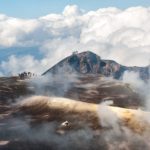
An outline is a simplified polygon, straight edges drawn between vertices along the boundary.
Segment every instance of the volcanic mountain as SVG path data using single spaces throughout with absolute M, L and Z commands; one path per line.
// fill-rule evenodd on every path
M 0 150 L 44 150 L 59 150 L 63 149 L 66 150 L 70 149 L 75 150 L 97 150 L 101 149 L 106 150 L 114 149 L 121 150 L 135 150 L 149 150 L 150 148 L 149 142 L 150 130 L 150 124 L 149 120 L 150 112 L 145 112 L 141 110 L 146 110 L 144 97 L 129 84 L 115 79 L 120 79 L 125 71 L 132 71 L 139 72 L 141 78 L 145 80 L 149 79 L 149 67 L 128 67 L 121 65 L 114 61 L 110 60 L 104 60 L 92 52 L 85 52 L 81 53 L 74 53 L 57 64 L 43 74 L 43 76 L 26 77 L 22 78 L 20 76 L 12 77 L 0 77 Z M 106 77 L 114 77 L 114 79 Z M 110 104 L 111 106 L 106 106 Z
M 86 52 L 79 53 L 75 52 L 70 56 L 67 57 L 55 65 L 51 68 L 44 72 L 43 75 L 52 74 L 57 74 L 61 72 L 59 71 L 62 71 L 67 72 L 65 71 L 71 72 L 75 72 L 81 74 L 98 74 L 103 75 L 106 77 L 112 77 L 116 79 L 120 79 L 125 71 L 131 71 L 138 72 L 141 78 L 141 79 L 145 80 L 149 79 L 149 68 L 150 66 L 144 67 L 135 67 L 137 66 L 130 67 L 124 66 L 112 60 L 107 60 L 101 59 L 101 57 L 92 52 L 88 51 L 84 51 Z
M 136 92 L 127 84 L 119 80 L 111 80 L 105 77 L 112 77 L 116 79 L 120 79 L 125 71 L 132 71 L 139 72 L 141 78 L 145 80 L 149 79 L 149 67 L 128 67 L 121 65 L 115 61 L 109 60 L 103 60 L 97 55 L 89 51 L 79 53 L 73 53 L 72 55 L 65 58 L 57 64 L 48 70 L 41 76 L 36 79 L 23 79 L 19 77 L 0 78 L 0 97 L 3 101 L 14 100 L 20 96 L 24 96 L 38 94 L 46 96 L 60 96 L 85 102 L 94 103 L 98 104 L 104 100 L 112 100 L 115 106 L 124 107 L 136 107 L 143 106 L 144 101 L 142 97 Z

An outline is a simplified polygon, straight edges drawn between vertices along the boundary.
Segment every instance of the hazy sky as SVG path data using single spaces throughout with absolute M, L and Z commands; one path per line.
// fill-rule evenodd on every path
M 1 14 L 5 14 L 9 16 L 24 18 L 33 18 L 46 15 L 46 14 L 51 13 L 58 13 L 62 12 L 62 11 L 66 5 L 72 4 L 76 4 L 77 5 L 81 8 L 87 11 L 91 10 L 95 10 L 99 8 L 108 7 L 112 6 L 117 7 L 122 9 L 134 6 L 140 6 L 149 7 L 150 5 L 150 0 L 0 0 L 0 12 Z

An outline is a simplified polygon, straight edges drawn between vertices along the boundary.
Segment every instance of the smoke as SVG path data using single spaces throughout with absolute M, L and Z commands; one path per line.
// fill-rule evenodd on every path
M 63 97 L 67 92 L 73 85 L 75 83 L 79 82 L 78 79 L 78 75 L 73 71 L 69 69 L 72 69 L 68 66 L 66 65 L 64 66 L 59 68 L 55 74 L 51 73 L 50 72 L 45 75 L 39 76 L 30 80 L 29 81 L 28 83 L 29 87 L 33 87 L 33 91 L 35 92 L 35 95 L 55 96 L 59 96 Z
M 25 120 L 21 119 L 14 119 L 16 118 L 9 120 L 6 125 L 5 130 L 1 131 L 0 140 L 3 139 L 7 138 L 9 141 L 6 145 L 0 146 L 0 149 L 16 149 L 20 147 L 21 147 L 22 150 L 33 149 L 42 150 L 40 149 L 47 148 L 45 149 L 59 150 L 63 149 L 68 150 L 72 149 L 74 150 L 81 149 L 85 150 L 96 149 L 103 147 L 107 144 L 101 142 L 101 145 L 95 142 L 98 140 L 94 137 L 95 133 L 89 128 L 80 129 L 75 131 L 70 130 L 65 133 L 61 135 L 57 133 L 57 128 L 58 128 L 60 124 L 56 122 L 45 123 L 36 125 L 33 125 L 29 122 Z M 11 129 L 8 128 L 11 127 Z
M 100 118 L 100 125 L 103 127 L 100 129 L 94 130 L 89 127 L 87 123 L 83 121 L 83 126 L 79 126 L 79 128 L 71 128 L 68 130 L 64 130 L 64 132 L 59 132 L 62 121 L 55 120 L 51 120 L 36 122 L 36 118 L 38 121 L 38 116 L 43 115 L 37 108 L 38 115 L 37 116 L 33 115 L 21 114 L 17 116 L 13 116 L 13 118 L 7 119 L 5 123 L 5 129 L 1 130 L 0 128 L 1 133 L 0 138 L 5 140 L 6 136 L 9 141 L 7 144 L 0 147 L 2 149 L 11 149 L 12 146 L 14 148 L 21 147 L 22 150 L 31 149 L 52 149 L 59 150 L 63 149 L 67 150 L 71 149 L 76 150 L 80 149 L 87 150 L 97 150 L 101 149 L 106 150 L 117 150 L 115 149 L 121 150 L 123 149 L 132 150 L 134 149 L 139 150 L 144 147 L 144 150 L 148 150 L 150 148 L 148 135 L 140 135 L 135 133 L 126 127 L 121 126 L 119 119 L 115 112 L 112 112 L 107 105 L 107 102 L 101 104 L 98 109 L 98 113 Z M 31 106 L 32 111 L 35 111 L 34 105 L 36 105 L 36 100 L 38 97 L 33 98 L 25 99 L 21 105 L 26 106 L 24 105 Z M 81 115 L 81 114 L 75 115 L 76 119 L 72 122 L 71 126 L 78 125 L 80 118 L 84 120 Z M 42 103 L 44 103 L 42 97 L 39 97 L 39 101 L 41 100 Z M 72 117 L 74 116 L 73 113 L 67 115 Z M 58 116 L 59 112 L 55 112 L 55 115 Z M 59 98 L 63 101 L 61 102 L 68 100 Z M 46 100 L 50 100 L 52 99 L 47 97 Z M 49 114 L 51 117 L 51 110 Z M 46 108 L 45 111 L 49 111 Z M 44 116 L 42 117 L 44 120 Z M 43 105 L 40 106 L 43 107 Z
M 140 78 L 139 73 L 135 72 L 126 71 L 124 74 L 122 79 L 124 83 L 128 83 L 133 91 L 137 93 L 144 99 L 145 107 L 148 110 L 150 110 L 150 79 L 149 79 L 146 81 L 144 81 Z
M 108 107 L 109 103 L 105 102 L 103 103 L 101 103 L 98 108 L 98 112 L 100 125 L 104 128 L 103 137 L 106 142 L 109 143 L 107 149 L 110 150 L 123 150 L 121 149 L 128 150 L 138 150 L 142 149 L 146 150 L 150 149 L 149 138 L 149 132 L 146 132 L 141 135 L 128 128 L 128 127 L 123 125 L 118 115 Z M 136 112 L 140 115 L 138 116 L 137 116 L 139 120 L 140 121 L 149 119 L 146 117 L 145 117 L 141 119 L 141 117 L 143 117 L 140 112 Z
M 116 131 L 114 132 L 118 132 L 120 131 L 118 121 L 119 120 L 115 113 L 111 111 L 110 110 L 107 106 L 113 103 L 111 102 L 113 101 L 108 101 L 101 103 L 99 106 L 98 113 L 100 117 L 100 123 L 102 127 L 107 128 L 112 128 Z
M 80 149 L 91 150 L 91 149 L 96 150 L 102 149 L 105 150 L 120 150 L 124 149 L 131 150 L 140 150 L 142 147 L 144 150 L 148 150 L 150 148 L 149 143 L 149 133 L 142 135 L 136 134 L 126 127 L 119 125 L 121 125 L 117 114 L 109 109 L 108 104 L 112 104 L 112 102 L 106 102 L 101 104 L 98 108 L 99 122 L 102 128 L 93 130 L 89 125 L 94 122 L 89 122 L 91 119 L 86 122 L 83 120 L 87 118 L 82 118 L 82 113 L 77 114 L 73 115 L 73 112 L 68 111 L 69 106 L 68 104 L 65 110 L 70 118 L 74 121 L 68 120 L 72 127 L 76 128 L 71 128 L 67 130 L 63 130 L 63 132 L 57 132 L 61 129 L 60 127 L 62 122 L 66 121 L 66 116 L 62 113 L 56 112 L 54 113 L 57 117 L 52 120 L 47 119 L 47 115 L 52 116 L 53 111 L 48 111 L 47 107 L 42 107 L 45 102 L 43 98 L 39 96 L 39 102 L 37 97 L 33 98 L 24 99 L 21 105 L 31 106 L 31 111 L 37 111 L 36 116 L 34 112 L 31 116 L 28 108 L 26 112 L 19 111 L 17 112 L 18 108 L 19 107 L 15 108 L 15 112 L 12 112 L 12 115 L 3 120 L 0 120 L 2 122 L 0 130 L 0 141 L 3 140 L 3 141 L 7 139 L 9 142 L 5 144 L 0 146 L 0 149 L 9 149 L 11 150 L 19 148 L 23 150 L 30 149 L 35 149 L 39 150 L 44 148 L 45 149 L 59 150 L 63 149 L 67 150 L 71 149 L 76 150 Z M 41 102 L 42 104 L 38 106 L 36 110 L 34 106 L 35 104 Z M 76 126 L 82 122 L 84 124 L 81 126 Z M 48 112 L 43 114 L 41 111 L 42 108 L 44 112 Z M 52 98 L 46 98 L 49 102 Z M 63 101 L 67 101 L 67 99 L 59 99 Z M 88 118 L 89 113 L 85 112 Z M 80 108 L 85 107 L 81 105 Z M 59 119 L 59 114 L 61 116 Z M 77 106 L 74 107 L 77 108 Z
M 3 142 L 6 138 L 9 142 L 2 144 L 4 145 L 0 145 L 0 149 L 4 149 L 2 150 L 8 149 L 12 150 L 15 149 L 20 148 L 23 150 L 31 149 L 35 149 L 40 150 L 44 148 L 45 149 L 59 150 L 63 149 L 68 150 L 72 149 L 75 150 L 81 149 L 85 150 L 89 150 L 93 149 L 95 150 L 102 149 L 107 150 L 107 144 L 103 139 L 101 134 L 97 135 L 97 131 L 94 131 L 85 124 L 82 126 L 78 128 L 73 128 L 66 130 L 63 131 L 65 132 L 59 132 L 62 121 L 55 120 L 35 121 L 38 120 L 38 116 L 44 115 L 40 112 L 40 109 L 42 109 L 43 105 L 37 109 L 38 115 L 37 116 L 33 115 L 22 114 L 22 112 L 13 112 L 11 117 L 10 115 L 6 120 L 3 120 L 3 124 L 1 124 L 0 133 L 1 131 L 0 137 L 0 141 L 3 140 Z M 23 106 L 27 105 L 31 106 L 33 111 L 35 111 L 31 104 L 35 105 L 41 101 L 41 103 L 44 103 L 42 97 L 39 97 L 39 101 L 36 101 L 37 97 L 33 97 L 35 98 L 24 99 L 24 101 L 16 104 L 19 105 L 23 105 Z M 80 119 L 75 116 L 77 120 L 73 120 L 75 121 L 77 125 Z M 58 112 L 55 112 L 56 117 L 58 114 Z M 51 98 L 50 98 L 45 99 L 50 101 Z M 50 117 L 52 115 L 50 111 L 49 113 Z M 67 99 L 62 99 L 62 101 L 64 100 L 65 101 Z M 44 119 L 44 116 L 41 118 Z M 71 117 L 71 114 L 67 114 L 70 115 Z M 74 124 L 71 125 L 74 126 Z

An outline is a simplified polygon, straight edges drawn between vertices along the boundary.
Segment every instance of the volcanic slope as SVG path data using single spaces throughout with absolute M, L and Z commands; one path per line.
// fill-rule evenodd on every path
M 76 53 L 66 58 L 44 73 L 42 76 L 31 79 L 21 79 L 18 77 L 0 78 L 0 142 L 0 149 L 5 150 L 31 150 L 35 149 L 40 150 L 44 149 L 47 150 L 51 149 L 58 150 L 62 149 L 69 150 L 67 149 L 79 150 L 77 149 L 96 150 L 100 149 L 107 150 L 114 149 L 121 150 L 125 149 L 132 150 L 142 150 L 140 149 L 148 150 L 150 149 L 149 142 L 150 129 L 149 112 L 145 112 L 138 109 L 135 110 L 126 108 L 137 108 L 144 106 L 144 99 L 128 84 L 123 83 L 120 79 L 126 70 L 139 72 L 142 79 L 147 80 L 149 75 L 148 72 L 148 67 L 126 67 L 112 61 L 103 60 L 95 54 L 90 52 L 84 52 L 80 54 Z M 113 101 L 112 105 L 122 107 L 127 107 L 122 108 L 107 106 L 107 103 Z
M 144 98 L 140 96 L 141 95 L 128 84 L 126 84 L 119 80 L 122 76 L 125 71 L 130 71 L 139 72 L 141 78 L 145 80 L 149 79 L 149 67 L 126 67 L 119 64 L 114 61 L 101 59 L 100 57 L 93 53 L 88 51 L 88 52 L 79 53 L 75 53 L 68 57 L 64 59 L 60 62 L 48 70 L 41 76 L 34 79 L 28 79 L 22 80 L 18 77 L 0 78 L 0 97 L 1 103 L 8 101 L 14 101 L 18 98 L 24 96 L 34 95 L 55 96 L 64 97 L 78 100 L 91 103 L 99 103 L 103 101 L 112 100 L 115 106 L 130 108 L 140 107 L 144 105 Z

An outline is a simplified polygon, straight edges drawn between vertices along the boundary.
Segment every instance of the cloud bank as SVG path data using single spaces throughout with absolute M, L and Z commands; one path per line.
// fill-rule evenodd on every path
M 16 74 L 25 70 L 34 72 L 40 74 L 63 58 L 69 55 L 76 50 L 80 51 L 90 50 L 96 53 L 105 59 L 112 59 L 124 65 L 135 66 L 133 65 L 141 66 L 145 66 L 149 64 L 150 58 L 150 8 L 140 7 L 133 7 L 123 10 L 116 8 L 103 8 L 93 11 L 86 12 L 75 5 L 67 5 L 61 14 L 49 14 L 49 15 L 34 19 L 26 19 L 14 18 L 1 14 L 0 17 L 0 52 L 6 48 L 17 47 L 27 47 L 37 46 L 44 55 L 43 59 L 36 59 L 34 56 L 26 55 L 22 57 L 14 56 L 10 56 L 7 61 L 1 60 L 0 67 L 0 75 Z

